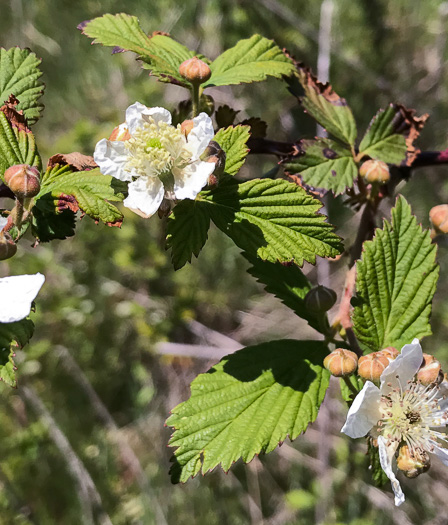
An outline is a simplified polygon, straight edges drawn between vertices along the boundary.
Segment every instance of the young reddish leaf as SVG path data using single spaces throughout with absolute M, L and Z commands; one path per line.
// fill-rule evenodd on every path
M 51 168 L 58 164 L 61 166 L 67 165 L 71 167 L 76 171 L 83 171 L 96 168 L 98 167 L 92 156 L 88 156 L 78 152 L 72 152 L 74 153 L 64 154 L 59 153 L 54 155 L 49 158 L 47 167 Z

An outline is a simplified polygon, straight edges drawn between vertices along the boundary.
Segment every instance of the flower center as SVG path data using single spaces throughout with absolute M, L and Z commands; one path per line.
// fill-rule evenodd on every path
M 129 153 L 129 157 L 126 166 L 126 170 L 132 172 L 138 176 L 147 176 L 154 177 L 170 174 L 173 167 L 189 161 L 189 154 L 185 149 L 186 141 L 185 136 L 181 131 L 180 125 L 175 127 L 164 122 L 157 122 L 151 117 L 145 115 L 144 121 L 134 132 L 131 138 L 125 143 Z
M 379 407 L 381 418 L 378 423 L 377 432 L 387 439 L 390 445 L 393 441 L 407 444 L 412 455 L 420 450 L 432 452 L 438 440 L 446 441 L 446 435 L 434 429 L 446 425 L 446 412 L 442 412 L 440 405 L 441 398 L 439 388 L 433 385 L 426 387 L 420 383 L 410 382 L 404 390 L 401 386 L 394 389 L 386 395 L 382 396 Z

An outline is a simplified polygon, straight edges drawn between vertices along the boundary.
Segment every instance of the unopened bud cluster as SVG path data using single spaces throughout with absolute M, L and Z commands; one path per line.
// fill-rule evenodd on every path
M 375 160 L 371 159 L 364 162 L 361 166 L 359 170 L 360 175 L 364 178 L 366 182 L 371 183 L 386 184 L 390 179 L 390 174 L 388 165 L 384 162 L 379 160 Z
M 4 179 L 5 183 L 16 196 L 19 199 L 31 198 L 37 196 L 40 190 L 40 175 L 39 171 L 36 167 L 24 164 L 10 166 L 4 173 Z
M 338 377 L 342 377 L 352 375 L 356 371 L 358 363 L 358 359 L 357 355 L 353 352 L 349 350 L 343 349 L 336 349 L 327 356 L 324 360 L 324 365 L 327 370 L 329 370 L 332 375 Z
M 433 356 L 428 354 L 423 353 L 423 362 L 421 367 L 417 374 L 417 380 L 424 385 L 427 386 L 434 383 L 440 383 L 443 379 L 443 375 L 440 362 Z

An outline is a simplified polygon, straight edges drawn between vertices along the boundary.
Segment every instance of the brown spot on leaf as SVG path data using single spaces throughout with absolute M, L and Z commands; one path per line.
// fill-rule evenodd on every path
M 418 117 L 415 116 L 416 110 L 407 108 L 400 104 L 391 104 L 396 113 L 392 121 L 393 127 L 396 133 L 403 134 L 406 140 L 407 150 L 406 159 L 403 164 L 409 166 L 412 164 L 420 150 L 416 148 L 413 144 L 418 137 L 426 121 L 429 117 L 428 113 Z
M 1 110 L 5 115 L 12 127 L 16 128 L 20 131 L 30 132 L 26 119 L 22 111 L 18 111 L 15 107 L 19 104 L 19 100 L 11 93 L 8 99 L 0 108 L 0 112 Z
M 325 158 L 332 160 L 337 158 L 338 156 L 338 155 L 335 151 L 330 148 L 324 148 L 322 151 L 323 154 Z
M 303 63 L 295 59 L 289 52 L 284 49 L 283 51 L 286 56 L 292 60 L 296 68 L 298 77 L 301 84 L 305 91 L 305 92 L 310 91 L 314 92 L 318 95 L 322 96 L 329 102 L 335 106 L 347 106 L 346 100 L 335 93 L 332 87 L 329 83 L 321 83 L 313 74 L 310 68 Z
M 84 21 L 79 24 L 78 23 L 77 29 L 81 31 L 85 30 L 84 29 L 90 21 L 91 20 L 86 20 Z
M 63 154 L 59 153 L 52 156 L 48 161 L 48 168 L 51 168 L 57 164 L 62 165 L 69 165 L 77 171 L 81 171 L 90 170 L 98 167 L 93 158 L 93 157 L 77 152 L 67 154 Z
M 112 50 L 112 54 L 116 54 L 125 52 L 126 50 L 123 48 L 119 46 L 114 46 Z
M 331 170 L 331 174 L 334 178 L 335 177 L 337 176 L 337 172 L 333 169 Z
M 61 214 L 65 210 L 69 210 L 76 214 L 80 210 L 78 202 L 74 196 L 62 193 L 61 194 L 58 199 L 57 204 L 57 209 Z
M 323 198 L 326 194 L 327 190 L 316 188 L 307 184 L 303 182 L 302 177 L 299 175 L 289 173 L 285 170 L 286 179 L 292 182 L 301 187 L 314 196 L 319 198 Z

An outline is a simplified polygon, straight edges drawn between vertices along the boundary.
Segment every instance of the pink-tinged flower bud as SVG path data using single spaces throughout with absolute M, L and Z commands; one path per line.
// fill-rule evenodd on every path
M 0 231 L 0 260 L 4 260 L 8 259 L 12 257 L 16 254 L 17 250 L 17 246 L 11 236 L 11 235 L 6 232 Z
M 387 347 L 385 348 L 379 352 L 377 352 L 381 354 L 388 358 L 389 362 L 390 362 L 396 359 L 396 358 L 399 354 L 399 352 L 396 348 L 392 347 Z
M 342 349 L 336 349 L 327 356 L 325 358 L 323 363 L 325 368 L 330 371 L 333 376 L 340 377 L 352 375 L 356 370 L 358 362 L 358 358 L 356 354 L 350 350 Z
M 389 360 L 385 355 L 380 352 L 376 352 L 360 357 L 358 363 L 358 374 L 361 378 L 377 383 L 380 381 L 380 377 L 385 368 L 389 365 Z
M 111 134 L 109 138 L 110 141 L 125 141 L 130 139 L 131 137 L 127 126 L 126 123 L 123 123 L 116 127 L 115 127 Z
M 307 309 L 314 313 L 323 313 L 331 309 L 334 305 L 337 299 L 337 296 L 335 291 L 322 285 L 318 285 L 310 290 L 306 295 L 304 299 L 305 305 Z
M 432 224 L 436 234 L 441 233 L 445 234 L 448 233 L 448 204 L 444 204 L 433 207 L 429 213 L 430 220 Z
M 420 369 L 417 374 L 417 380 L 425 386 L 435 383 L 440 383 L 443 379 L 443 374 L 441 370 L 441 366 L 440 361 L 436 360 L 434 356 L 424 353 L 423 356 L 424 361 Z
M 402 445 L 399 449 L 397 460 L 397 467 L 409 478 L 414 478 L 429 470 L 431 463 L 428 453 L 424 449 L 414 448 L 412 453 L 407 445 Z
M 11 166 L 4 172 L 4 179 L 6 184 L 19 199 L 36 197 L 40 190 L 40 175 L 39 171 L 36 167 L 24 164 Z
M 378 183 L 383 184 L 387 183 L 390 179 L 390 174 L 388 165 L 384 162 L 379 160 L 366 160 L 361 166 L 359 170 L 360 175 L 369 183 Z
M 193 120 L 189 119 L 190 120 L 186 120 L 181 123 L 181 130 L 183 134 L 187 137 L 193 128 L 194 127 L 194 123 Z
M 183 62 L 179 67 L 179 73 L 188 81 L 194 84 L 201 84 L 205 82 L 210 78 L 211 74 L 211 70 L 209 66 L 204 62 L 196 57 L 190 59 Z

